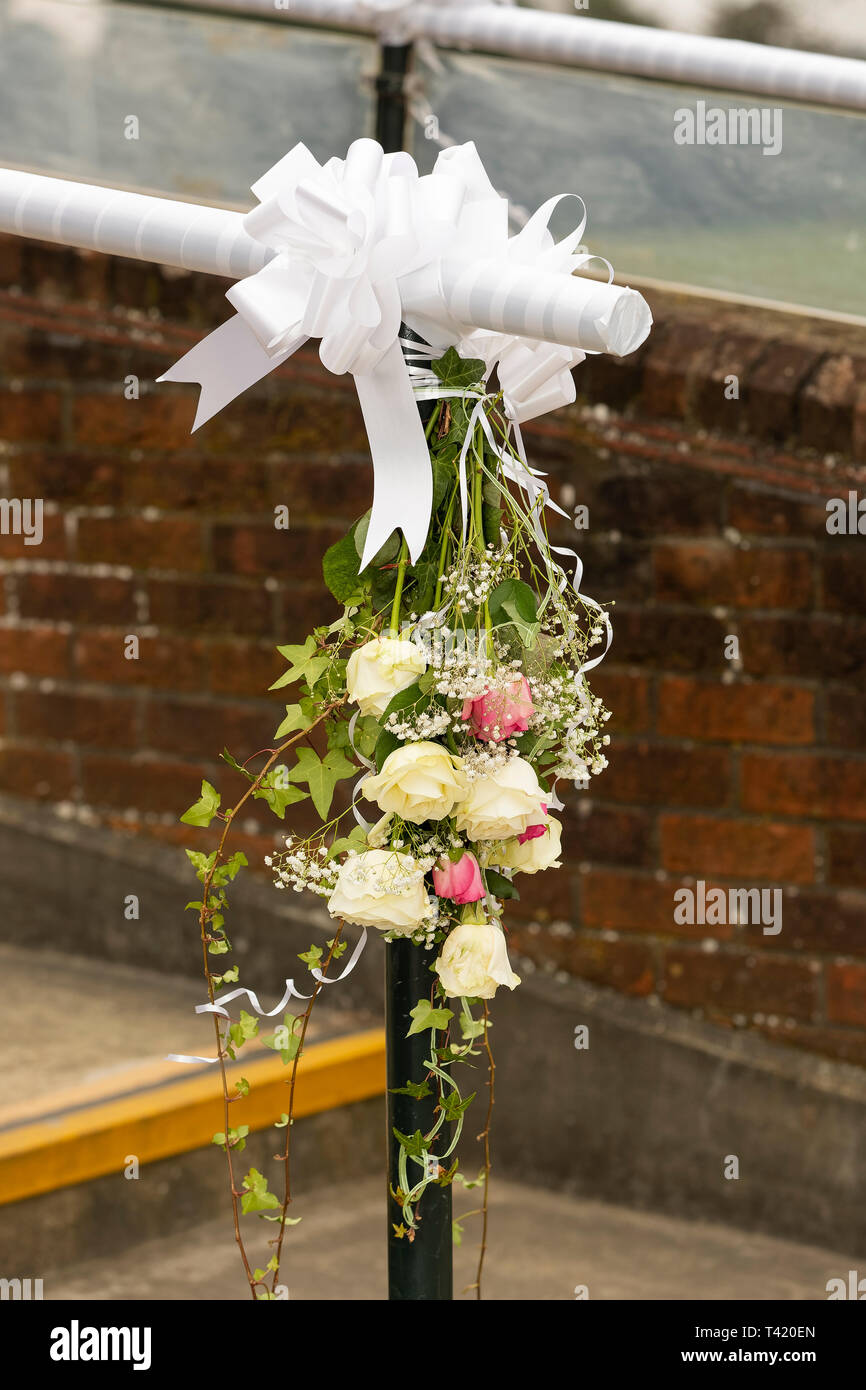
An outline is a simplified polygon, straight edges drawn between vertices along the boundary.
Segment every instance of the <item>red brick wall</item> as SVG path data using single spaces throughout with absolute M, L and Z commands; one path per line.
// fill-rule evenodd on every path
M 589 506 L 589 530 L 562 529 L 586 560 L 586 592 L 615 603 L 615 646 L 592 680 L 614 711 L 610 768 L 586 791 L 570 798 L 565 869 L 533 878 L 511 918 L 515 948 L 541 968 L 559 970 L 866 1065 L 866 633 L 862 537 L 828 537 L 824 501 L 866 483 L 855 461 L 866 437 L 866 340 L 853 328 L 655 295 L 657 326 L 648 345 L 622 364 L 594 358 L 578 370 L 584 403 L 528 430 L 529 449 L 564 502 Z M 45 500 L 45 538 L 38 548 L 0 536 L 2 568 L 0 787 L 73 815 L 181 843 L 200 839 L 176 824 L 203 775 L 221 779 L 215 756 L 225 744 L 241 759 L 270 741 L 280 705 L 265 689 L 282 665 L 272 649 L 334 611 L 318 575 L 321 552 L 369 503 L 371 480 L 360 416 L 351 381 L 328 376 L 311 351 L 303 353 L 191 438 L 194 388 L 153 385 L 160 372 L 228 311 L 216 281 L 9 240 L 0 242 L 0 494 Z M 676 926 L 673 892 L 698 878 L 714 886 L 783 888 L 783 931 L 766 937 L 759 926 Z M 263 853 L 274 824 L 254 815 L 245 825 L 250 849 Z M 125 400 L 122 385 L 130 373 L 141 379 L 141 399 Z M 274 506 L 290 506 L 290 532 L 274 529 Z M 139 661 L 122 655 L 128 633 L 140 636 Z M 739 638 L 739 664 L 724 657 L 728 635 Z M 739 400 L 724 399 L 728 375 L 739 377 Z

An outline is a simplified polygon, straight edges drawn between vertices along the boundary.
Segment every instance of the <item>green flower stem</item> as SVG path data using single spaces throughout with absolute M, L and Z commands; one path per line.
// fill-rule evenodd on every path
M 404 535 L 402 541 L 398 564 L 397 583 L 391 611 L 390 626 L 391 635 L 396 638 L 398 634 L 398 626 L 400 605 L 408 556 L 408 546 Z
M 441 576 L 443 575 L 448 543 L 450 539 L 450 531 L 451 521 L 459 488 L 459 481 L 454 485 L 444 521 L 443 528 L 442 542 L 440 548 L 437 576 L 437 581 L 433 605 L 434 611 L 438 611 L 441 600 L 442 581 Z

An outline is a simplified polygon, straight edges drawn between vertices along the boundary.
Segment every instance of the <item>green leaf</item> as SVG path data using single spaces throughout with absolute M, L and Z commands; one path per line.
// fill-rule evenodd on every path
M 317 655 L 315 639 L 310 635 L 303 645 L 290 645 L 278 646 L 277 650 L 290 664 L 289 670 L 277 679 L 268 689 L 275 690 L 304 679 L 311 688 L 327 666 L 330 658 L 326 655 Z
M 270 808 L 280 819 L 284 819 L 286 807 L 308 798 L 307 794 L 291 784 L 289 772 L 285 765 L 279 764 L 270 770 L 262 784 L 253 794 L 253 799 L 264 799 Z
M 512 882 L 503 875 L 496 871 L 488 868 L 486 874 L 487 887 L 492 894 L 498 898 L 520 900 L 520 895 Z
M 220 795 L 208 781 L 202 780 L 200 799 L 189 808 L 180 818 L 182 822 L 191 825 L 205 827 L 209 826 L 220 804 Z
M 429 1029 L 442 1029 L 446 1027 L 449 1021 L 453 1016 L 453 1011 L 447 1008 L 435 1008 L 428 999 L 421 999 L 409 1013 L 413 1021 L 406 1035 L 408 1037 Z
M 288 1126 L 290 1117 L 285 1111 L 281 1115 L 280 1120 L 276 1122 L 274 1127 L 281 1128 Z
M 326 551 L 322 563 L 323 576 L 328 589 L 340 603 L 346 603 L 357 591 L 360 566 L 360 556 L 355 543 L 355 526 L 351 531 Z
M 442 357 L 430 363 L 432 370 L 445 386 L 455 389 L 467 388 L 483 381 L 486 369 L 484 361 L 479 359 L 462 359 L 452 345 Z
M 492 623 L 496 626 L 512 623 L 524 645 L 531 648 L 534 644 L 539 630 L 536 596 L 533 590 L 521 580 L 509 578 L 496 587 L 489 597 L 488 606 Z
M 286 716 L 276 731 L 274 737 L 279 738 L 287 734 L 305 729 L 312 722 L 299 704 L 286 704 Z
M 246 1078 L 242 1077 L 235 1083 L 235 1088 L 240 1096 L 248 1096 L 250 1089 L 250 1084 Z
M 338 855 L 351 849 L 361 852 L 367 848 L 367 839 L 366 832 L 359 826 L 355 826 L 348 836 L 340 837 L 334 840 L 328 852 L 326 862 L 331 860 Z
M 310 968 L 318 966 L 322 958 L 323 954 L 322 948 L 314 944 L 305 952 L 298 954 L 298 958 Z
M 287 1013 L 284 1017 L 283 1024 L 279 1026 L 274 1034 L 264 1036 L 261 1040 L 264 1045 L 270 1049 L 280 1053 L 282 1062 L 285 1066 L 296 1057 L 299 1051 L 301 1042 L 300 1035 L 296 1030 L 296 1025 L 301 1021 L 298 1016 Z
M 451 1090 L 441 1098 L 440 1107 L 445 1117 L 446 1121 L 450 1122 L 454 1121 L 464 1113 L 475 1097 L 475 1092 L 462 1099 L 457 1091 Z
M 249 771 L 241 764 L 237 761 L 226 747 L 220 755 L 221 760 L 225 762 L 236 771 L 243 775 L 247 780 L 251 781 L 255 780 L 255 775 Z
M 408 1080 L 405 1086 L 396 1088 L 391 1088 L 391 1094 L 404 1095 L 408 1095 L 415 1099 L 420 1099 L 431 1095 L 432 1093 L 427 1079 L 420 1083 L 414 1083 Z
M 241 1010 L 239 1021 L 229 1025 L 229 1035 L 235 1048 L 239 1047 L 258 1033 L 258 1019 L 244 1010 Z
M 426 1139 L 419 1128 L 411 1137 L 403 1134 L 394 1127 L 393 1133 L 402 1147 L 406 1150 L 407 1154 L 411 1157 L 421 1157 L 426 1151 Z
M 242 1200 L 242 1214 L 281 1207 L 281 1204 L 276 1196 L 268 1191 L 267 1178 L 253 1167 L 243 1180 L 242 1186 L 245 1190 Z
M 321 760 L 315 750 L 305 747 L 297 749 L 297 763 L 286 773 L 290 782 L 302 782 L 308 785 L 315 808 L 324 821 L 328 816 L 336 783 L 356 773 L 358 769 L 337 750 L 330 750 Z

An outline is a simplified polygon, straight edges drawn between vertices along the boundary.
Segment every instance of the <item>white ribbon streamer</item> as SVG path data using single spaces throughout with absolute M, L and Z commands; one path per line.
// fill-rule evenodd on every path
M 285 978 L 285 993 L 275 1007 L 269 1011 L 263 1008 L 257 996 L 253 991 L 242 987 L 216 996 L 214 1002 L 195 1006 L 196 1014 L 212 1014 L 230 1020 L 230 1015 L 224 1006 L 238 998 L 246 997 L 257 1016 L 261 1018 L 270 1018 L 282 1013 L 292 998 L 305 1002 L 313 996 L 300 993 L 296 988 L 293 979 Z M 362 934 L 340 975 L 326 978 L 318 967 L 312 967 L 309 972 L 320 985 L 328 985 L 339 982 L 351 974 L 366 944 L 367 930 L 363 927 Z M 219 1058 L 177 1054 L 167 1054 L 166 1060 L 187 1064 L 215 1064 Z

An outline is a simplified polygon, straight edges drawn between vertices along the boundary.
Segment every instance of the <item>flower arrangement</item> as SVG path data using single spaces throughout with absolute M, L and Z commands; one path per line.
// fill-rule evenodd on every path
M 337 926 L 326 951 L 315 945 L 302 955 L 317 984 L 306 1010 L 265 1041 L 292 1064 L 292 1089 L 309 1013 L 331 966 L 345 951 L 344 924 L 378 930 L 387 942 L 405 936 L 432 953 L 431 989 L 412 1011 L 412 1032 L 430 1031 L 430 1048 L 423 1074 L 405 1079 L 408 1095 L 438 1094 L 437 1122 L 428 1134 L 400 1135 L 397 1234 L 413 1240 L 421 1196 L 429 1183 L 460 1180 L 454 1153 L 468 1105 L 455 1074 L 458 1064 L 489 1050 L 489 1002 L 501 986 L 513 991 L 521 981 L 510 965 L 503 908 L 535 874 L 561 867 L 560 784 L 596 777 L 606 766 L 608 712 L 589 689 L 585 670 L 600 661 L 610 637 L 609 616 L 567 577 L 546 537 L 547 489 L 526 463 L 501 391 L 491 390 L 484 361 L 460 359 L 453 347 L 431 367 L 437 390 L 425 425 L 433 475 L 433 513 L 426 544 L 413 564 L 399 531 L 361 568 L 369 513 L 323 556 L 324 580 L 344 610 L 337 620 L 308 634 L 301 644 L 279 648 L 289 666 L 272 688 L 299 687 L 275 736 L 285 739 L 257 775 L 224 755 L 249 781 L 239 806 L 222 813 L 209 783 L 184 819 L 206 825 L 217 814 L 227 825 L 214 855 L 190 855 L 205 886 L 198 910 L 225 1094 L 226 1128 L 215 1139 L 228 1155 L 235 1211 L 258 1210 L 279 1224 L 275 1255 L 265 1271 L 246 1268 L 254 1297 L 277 1297 L 280 1254 L 290 1199 L 288 1176 L 291 1106 L 280 1122 L 286 1126 L 286 1198 L 281 1202 L 254 1169 L 238 1190 L 231 1159 L 246 1137 L 230 1127 L 224 1062 L 257 1032 L 258 1020 L 246 1012 L 231 1023 L 213 991 L 238 973 L 211 974 L 207 957 L 229 949 L 224 927 L 225 888 L 245 860 L 224 850 L 231 820 L 249 796 L 265 799 L 280 818 L 293 803 L 310 797 L 321 822 L 311 835 L 287 834 L 283 847 L 265 860 L 277 890 L 318 895 Z M 357 781 L 336 812 L 331 809 L 336 786 L 352 777 Z M 486 1224 L 489 1111 L 482 1182 Z M 430 1162 L 437 1133 L 451 1133 L 443 1152 Z M 295 761 L 279 761 L 289 748 Z

